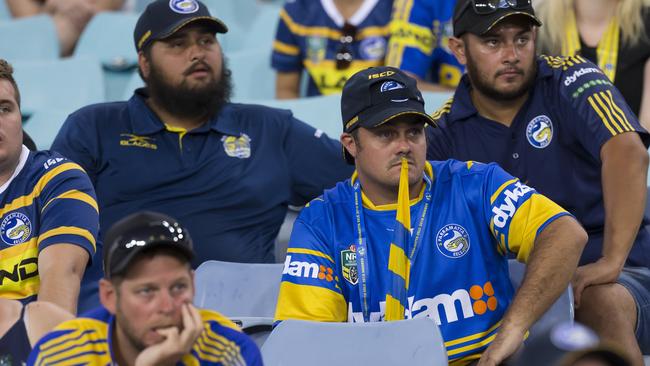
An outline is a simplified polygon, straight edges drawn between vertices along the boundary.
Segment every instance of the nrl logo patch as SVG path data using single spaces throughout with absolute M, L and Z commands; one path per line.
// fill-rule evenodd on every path
M 358 274 L 356 258 L 356 246 L 352 243 L 349 248 L 340 252 L 342 268 L 342 274 L 343 278 L 351 284 L 355 286 L 358 282 Z

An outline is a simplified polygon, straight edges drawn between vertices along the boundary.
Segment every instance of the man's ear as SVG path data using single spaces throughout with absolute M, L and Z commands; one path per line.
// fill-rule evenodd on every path
M 99 280 L 99 297 L 102 304 L 113 316 L 116 312 L 117 302 L 117 289 L 113 283 L 103 278 Z
M 462 65 L 466 65 L 467 63 L 466 53 L 465 42 L 462 38 L 451 37 L 448 44 L 450 49 L 453 53 L 456 58 Z
M 138 53 L 138 65 L 143 77 L 145 80 L 149 78 L 150 70 L 150 62 L 144 54 L 145 53 L 141 51 L 139 52 Z
M 354 138 L 351 134 L 343 132 L 340 137 L 340 141 L 343 146 L 346 150 L 352 157 L 356 158 L 357 151 L 357 147 L 356 142 Z

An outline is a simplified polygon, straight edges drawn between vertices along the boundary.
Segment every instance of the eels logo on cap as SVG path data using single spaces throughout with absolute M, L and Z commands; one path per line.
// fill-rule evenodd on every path
M 174 12 L 182 14 L 188 14 L 196 12 L 199 8 L 199 4 L 194 0 L 170 0 L 169 6 Z

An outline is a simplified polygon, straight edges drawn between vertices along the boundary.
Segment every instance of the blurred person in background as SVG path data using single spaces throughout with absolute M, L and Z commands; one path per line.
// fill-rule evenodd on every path
M 286 2 L 281 11 L 272 53 L 271 64 L 276 71 L 276 99 L 290 99 L 300 97 L 301 81 L 306 72 L 308 80 L 306 96 L 324 95 L 340 93 L 346 80 L 358 71 L 370 67 L 383 65 L 389 33 L 388 23 L 390 19 L 392 0 L 297 0 Z
M 162 366 L 167 365 L 262 366 L 261 353 L 255 343 L 232 322 L 216 311 L 196 308 L 192 303 L 195 291 L 194 274 L 190 264 L 194 254 L 191 234 L 173 218 L 156 212 L 144 211 L 127 216 L 107 231 L 103 259 L 105 275 L 100 281 L 101 306 L 84 315 L 60 324 L 36 344 L 28 359 L 28 365 L 89 365 Z
M 456 87 L 464 71 L 464 66 L 455 58 L 448 45 L 449 38 L 453 36 L 452 27 L 452 14 L 456 0 L 395 0 L 390 26 L 391 34 L 387 50 L 386 65 L 396 67 L 405 71 L 418 80 L 418 88 L 423 91 L 450 91 Z
M 145 208 L 172 215 L 185 222 L 194 235 L 196 256 L 193 267 L 211 259 L 238 262 L 275 262 L 275 241 L 290 205 L 301 206 L 353 172 L 340 159 L 341 145 L 320 131 L 293 117 L 291 112 L 258 105 L 230 103 L 231 79 L 216 34 L 227 32 L 227 26 L 220 20 L 212 16 L 204 4 L 193 0 L 158 0 L 149 4 L 134 28 L 134 45 L 138 54 L 139 70 L 147 87 L 136 90 L 128 101 L 91 105 L 72 113 L 65 122 L 51 147 L 80 164 L 88 173 L 98 193 L 100 210 L 100 227 L 105 229 L 124 216 Z M 83 282 L 96 293 L 83 299 L 88 301 L 84 309 L 97 304 L 96 281 Z M 101 277 L 101 266 L 95 265 L 90 269 L 97 278 Z
M 24 305 L 19 301 L 0 298 L 0 365 L 4 366 L 23 365 L 27 362 L 28 357 L 33 345 L 44 335 L 56 326 L 64 321 L 74 318 L 72 314 L 51 303 L 42 301 L 37 301 Z
M 98 12 L 105 11 L 120 10 L 124 3 L 124 0 L 5 0 L 8 7 L 13 16 L 17 18 L 31 16 L 39 14 L 47 14 L 51 16 L 54 22 L 57 33 L 59 39 L 60 51 L 61 56 L 65 57 L 71 55 L 80 36 L 90 19 Z
M 590 236 L 572 282 L 576 307 L 576 319 L 594 329 L 603 340 L 618 346 L 636 366 L 643 365 L 642 352 L 650 352 L 650 245 L 649 218 L 643 213 L 646 203 L 649 135 L 641 126 L 622 96 L 603 72 L 582 56 L 558 57 L 538 56 L 536 50 L 537 27 L 542 25 L 528 0 L 459 0 L 454 17 L 454 36 L 450 41 L 450 47 L 467 69 L 452 99 L 433 115 L 440 128 L 428 129 L 428 158 L 436 160 L 449 158 L 497 163 L 510 173 L 546 195 L 574 215 Z
M 80 166 L 57 153 L 48 151 L 31 151 L 23 144 L 22 121 L 20 110 L 20 93 L 12 74 L 14 69 L 4 60 L 0 60 L 0 298 L 20 300 L 23 304 L 36 300 L 52 302 L 75 315 L 82 277 L 96 250 L 96 239 L 99 227 L 97 203 L 92 185 L 87 175 Z
M 545 25 L 539 32 L 540 53 L 550 55 L 574 56 L 579 55 L 598 65 L 621 93 L 632 110 L 638 117 L 643 127 L 650 130 L 650 0 L 545 0 L 540 2 L 537 8 L 540 19 Z
M 563 322 L 551 326 L 537 334 L 533 334 L 525 342 L 523 349 L 515 358 L 514 366 L 629 366 L 633 365 L 618 350 L 601 342 L 596 333 L 589 328 L 579 323 Z

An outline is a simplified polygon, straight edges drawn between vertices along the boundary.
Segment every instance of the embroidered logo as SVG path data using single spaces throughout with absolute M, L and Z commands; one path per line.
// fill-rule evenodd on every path
M 223 136 L 221 140 L 222 140 L 224 150 L 227 155 L 231 157 L 235 157 L 241 159 L 249 158 L 251 154 L 251 147 L 250 142 L 251 140 L 248 135 L 244 134 L 238 137 L 234 136 Z
M 530 144 L 535 148 L 542 149 L 546 147 L 551 143 L 553 136 L 553 125 L 549 117 L 545 115 L 539 115 L 531 120 L 528 124 L 526 131 L 526 136 Z
M 154 144 L 155 140 L 154 138 L 123 133 L 124 134 L 120 134 L 121 138 L 120 142 L 120 146 L 131 146 L 150 149 L 157 150 L 157 146 L 158 145 Z

